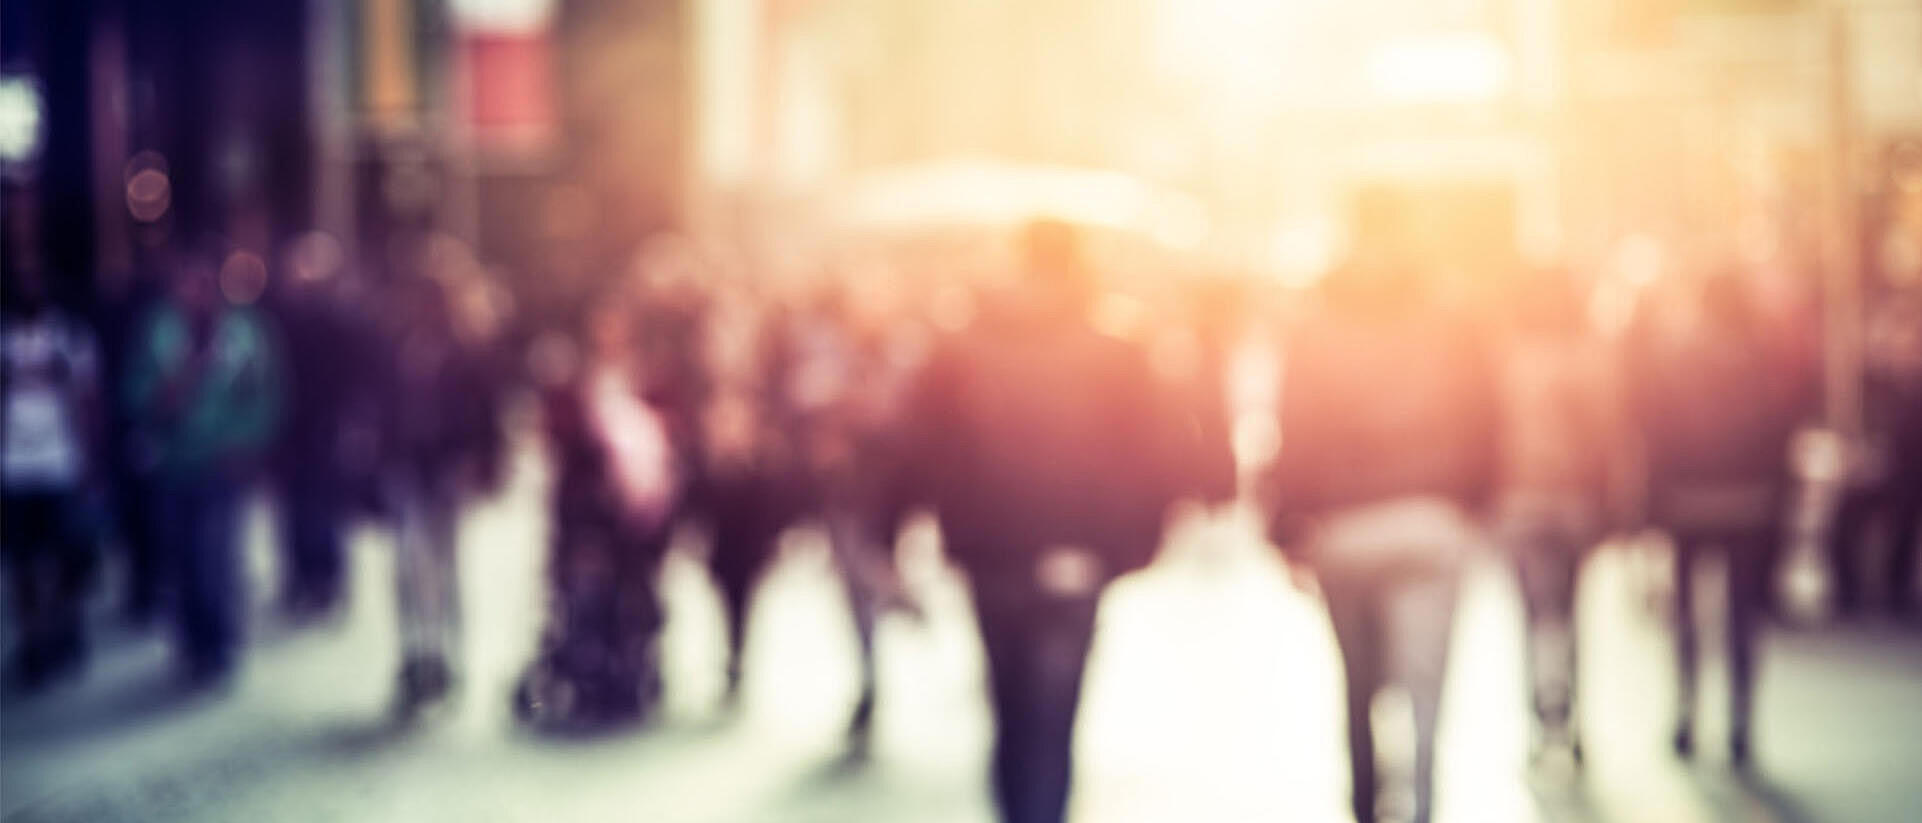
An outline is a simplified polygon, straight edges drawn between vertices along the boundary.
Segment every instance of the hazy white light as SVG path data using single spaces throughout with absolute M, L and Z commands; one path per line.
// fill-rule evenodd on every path
M 463 28 L 495 32 L 531 32 L 543 28 L 551 16 L 556 0 L 452 0 L 453 17 Z
M 1371 87 L 1385 98 L 1399 102 L 1474 102 L 1491 100 L 1505 91 L 1509 85 L 1510 57 L 1496 39 L 1484 34 L 1464 33 L 1447 35 L 1433 35 L 1390 41 L 1376 47 L 1369 56 L 1368 73 Z
M 1659 279 L 1668 268 L 1667 256 L 1663 245 L 1658 239 L 1646 234 L 1632 234 L 1621 241 L 1615 251 L 1612 268 L 1614 276 L 1638 287 L 1645 286 Z
M 707 0 L 694 5 L 693 37 L 695 41 L 696 154 L 706 184 L 724 186 L 741 185 L 753 174 L 756 161 L 757 60 L 764 32 L 760 5 L 752 0 Z
M 42 108 L 39 92 L 30 79 L 23 77 L 0 78 L 0 160 L 11 162 L 23 160 L 31 156 L 38 145 L 42 118 Z
M 1281 45 L 1289 30 L 1289 12 L 1286 4 L 1267 0 L 1169 0 L 1156 5 L 1154 49 L 1157 63 L 1164 74 L 1190 85 L 1205 96 L 1237 107 L 1258 106 L 1273 99 L 1292 56 Z
M 1333 264 L 1341 248 L 1337 229 L 1330 221 L 1318 219 L 1290 221 L 1281 226 L 1271 238 L 1268 263 L 1272 271 L 1289 287 L 1306 288 L 1317 283 Z

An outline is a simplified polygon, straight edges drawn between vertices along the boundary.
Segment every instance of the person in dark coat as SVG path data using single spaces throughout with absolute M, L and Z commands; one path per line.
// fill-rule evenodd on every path
M 1165 404 L 1144 354 L 1126 342 L 1098 333 L 1087 320 L 1098 286 L 1079 260 L 1077 235 L 1065 223 L 1039 222 L 1024 236 L 1029 266 L 1023 283 L 989 304 L 968 329 L 937 345 L 910 419 L 923 426 L 915 453 L 950 556 L 968 575 L 984 645 L 995 734 L 991 774 L 1001 818 L 1012 823 L 1055 823 L 1066 815 L 1072 771 L 1071 749 L 1086 656 L 1094 637 L 1097 605 L 1110 580 L 1151 563 L 1162 540 L 1166 509 L 1180 493 L 1180 472 L 1168 470 L 1166 450 L 1142 445 L 1167 442 Z
M 1865 355 L 1863 403 L 1868 445 L 1858 481 L 1844 492 L 1829 536 L 1836 612 L 1845 618 L 1861 615 L 1870 597 L 1879 595 L 1889 612 L 1909 619 L 1917 613 L 1917 558 L 1922 549 L 1922 288 L 1910 287 L 1905 291 L 1896 290 L 1871 306 Z M 1869 577 L 1878 582 L 1872 588 L 1863 579 L 1870 557 L 1872 528 L 1879 523 L 1886 529 L 1888 545 L 1882 561 Z
M 156 458 L 144 444 L 137 415 L 124 403 L 105 403 L 105 465 L 112 492 L 113 519 L 126 571 L 118 608 L 122 619 L 131 626 L 147 626 L 160 616 L 170 580 L 162 554 L 162 534 L 151 502 L 159 494 Z M 143 235 L 146 239 L 136 265 L 120 276 L 103 280 L 101 293 L 95 304 L 94 324 L 99 340 L 103 387 L 123 386 L 138 335 L 147 317 L 165 298 L 167 274 L 157 236 Z
M 875 317 L 862 317 L 842 284 L 829 282 L 816 294 L 812 306 L 792 314 L 781 338 L 786 341 L 779 371 L 782 428 L 797 447 L 808 517 L 822 524 L 848 601 L 860 655 L 860 687 L 848 727 L 849 756 L 864 757 L 869 746 L 877 693 L 876 633 L 880 620 L 890 613 L 921 614 L 918 603 L 906 590 L 894 561 L 896 538 L 916 502 L 911 496 L 913 467 L 903 448 L 904 415 L 917 366 L 913 329 Z
M 102 531 L 100 450 L 101 386 L 95 338 L 79 317 L 53 302 L 49 282 L 37 259 L 15 247 L 0 278 L 0 438 L 0 565 L 4 570 L 17 639 L 7 671 L 13 684 L 31 692 L 47 686 L 60 676 L 78 674 L 86 660 L 85 602 Z
M 1692 755 L 1699 652 L 1694 617 L 1695 569 L 1702 558 L 1713 553 L 1726 558 L 1731 756 L 1739 766 L 1748 763 L 1758 633 L 1767 612 L 1791 499 L 1790 440 L 1809 415 L 1813 391 L 1813 347 L 1798 325 L 1771 317 L 1744 276 L 1727 271 L 1670 283 L 1645 304 L 1629 334 L 1626 364 L 1630 413 L 1643 441 L 1648 520 L 1670 536 L 1675 546 L 1675 611 L 1680 698 L 1672 743 L 1678 755 Z
M 370 364 L 378 362 L 378 331 L 366 308 L 353 300 L 340 268 L 338 247 L 321 235 L 310 235 L 295 244 L 274 308 L 286 347 L 289 400 L 275 466 L 284 510 L 283 547 L 284 567 L 279 606 L 290 619 L 305 620 L 327 614 L 341 602 L 345 580 L 344 531 L 356 498 L 355 435 L 374 426 L 375 386 L 364 378 Z
M 1504 416 L 1501 485 L 1495 511 L 1496 533 L 1512 560 L 1521 592 L 1526 635 L 1525 653 L 1535 725 L 1534 752 L 1538 757 L 1560 747 L 1580 762 L 1583 751 L 1578 720 L 1579 636 L 1576 625 L 1578 580 L 1586 559 L 1610 526 L 1622 520 L 1624 447 L 1619 393 L 1614 390 L 1611 348 L 1585 323 L 1583 292 L 1565 271 L 1536 271 L 1516 287 L 1499 363 Z
M 549 563 L 550 615 L 538 656 L 522 679 L 514 701 L 521 718 L 552 728 L 592 728 L 642 719 L 661 693 L 656 644 L 666 617 L 656 592 L 658 570 L 666 552 L 685 483 L 663 409 L 644 398 L 642 361 L 634 347 L 633 308 L 617 298 L 600 302 L 589 313 L 587 349 L 570 374 L 552 374 L 544 392 L 544 412 L 557 479 L 553 494 L 553 536 Z
M 459 319 L 449 290 L 467 284 L 446 281 L 422 268 L 398 270 L 389 300 L 384 335 L 391 348 L 383 389 L 381 470 L 384 495 L 396 521 L 397 601 L 402 650 L 394 710 L 398 719 L 407 720 L 450 696 L 459 684 L 463 646 L 458 560 L 458 522 L 469 499 L 499 488 L 503 457 L 498 379 L 484 339 L 476 339 Z
M 1498 471 L 1498 404 L 1492 366 L 1475 327 L 1444 305 L 1412 265 L 1383 256 L 1359 260 L 1325 281 L 1319 306 L 1287 336 L 1281 396 L 1281 452 L 1258 485 L 1273 537 L 1295 567 L 1312 570 L 1325 602 L 1343 663 L 1354 814 L 1358 821 L 1374 821 L 1378 789 L 1370 705 L 1377 691 L 1395 679 L 1410 691 L 1415 718 L 1414 820 L 1427 821 L 1431 811 L 1437 721 L 1462 558 L 1482 538 L 1480 522 Z
M 271 326 L 252 305 L 265 285 L 263 267 L 231 264 L 246 259 L 216 238 L 183 254 L 173 275 L 171 299 L 155 307 L 134 340 L 120 394 L 156 467 L 155 516 L 177 592 L 176 615 L 183 673 L 192 687 L 219 686 L 233 674 L 240 655 L 245 602 L 245 580 L 240 530 L 243 499 L 278 422 L 282 400 L 281 358 Z

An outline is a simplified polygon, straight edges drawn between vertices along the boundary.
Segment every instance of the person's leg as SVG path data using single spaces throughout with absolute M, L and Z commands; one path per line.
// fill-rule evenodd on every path
M 73 489 L 58 494 L 56 505 L 57 523 L 50 546 L 55 551 L 49 559 L 51 596 L 48 612 L 48 628 L 56 674 L 73 673 L 85 665 L 87 654 L 87 635 L 85 630 L 84 609 L 89 591 L 97 575 L 100 522 L 105 513 L 90 508 L 85 489 Z
M 621 646 L 626 666 L 628 685 L 638 696 L 640 711 L 649 710 L 659 698 L 662 687 L 659 669 L 658 641 L 665 622 L 665 611 L 657 590 L 659 571 L 670 545 L 672 532 L 664 527 L 654 533 L 633 535 L 622 565 L 620 589 Z
M 174 538 L 175 561 L 178 572 L 176 587 L 176 620 L 180 655 L 191 679 L 200 679 L 199 671 L 207 667 L 206 657 L 213 612 L 211 586 L 207 569 L 209 551 L 205 545 L 207 513 L 198 491 L 180 482 L 171 495 L 173 500 L 170 529 Z
M 995 726 L 990 771 L 995 800 L 1004 820 L 1015 821 L 1019 810 L 1028 804 L 1023 777 L 1029 772 L 1025 757 L 1031 746 L 1030 739 L 1034 726 L 1028 697 L 1032 689 L 1028 658 L 1023 652 L 1022 636 L 1027 622 L 1019 599 L 989 587 L 976 586 L 975 611 L 981 634 L 991 711 Z
M 421 491 L 413 481 L 400 481 L 395 484 L 396 510 L 395 539 L 395 559 L 396 607 L 404 660 L 411 660 L 432 649 L 430 624 L 433 607 L 429 599 L 436 594 L 432 589 L 427 530 Z
M 1052 599 L 1035 592 L 984 593 L 977 589 L 977 606 L 988 663 L 991 696 L 996 722 L 993 774 L 997 800 L 1006 823 L 1058 823 L 1065 819 L 1072 785 L 1073 738 L 1086 659 L 1092 640 L 1098 598 Z
M 341 516 L 343 508 L 339 481 L 331 478 L 316 477 L 307 479 L 288 478 L 285 505 L 287 513 L 288 573 L 283 584 L 283 604 L 291 613 L 310 614 L 330 609 L 338 600 L 343 576 L 344 558 Z
M 164 585 L 170 591 L 168 619 L 178 654 L 184 662 L 191 646 L 190 611 L 198 602 L 192 598 L 199 588 L 189 579 L 194 573 L 193 548 L 196 541 L 198 513 L 186 482 L 171 480 L 155 484 L 151 510 L 159 554 L 167 560 L 164 571 L 166 578 Z
M 726 697 L 731 702 L 738 700 L 752 595 L 765 566 L 771 561 L 782 527 L 773 523 L 771 514 L 759 508 L 753 500 L 731 495 L 716 496 L 710 515 L 711 542 L 709 562 L 723 605 L 728 642 Z
M 10 672 L 24 688 L 34 689 L 42 685 L 50 664 L 47 640 L 46 614 L 50 606 L 51 594 L 47 581 L 46 558 L 51 551 L 53 519 L 47 496 L 36 494 L 7 494 L 0 507 L 0 548 L 5 551 L 6 575 L 10 585 L 13 617 L 18 627 L 18 637 Z
M 1862 606 L 1861 560 L 1868 534 L 1877 510 L 1879 493 L 1877 489 L 1858 488 L 1845 491 L 1834 515 L 1828 538 L 1828 556 L 1835 614 L 1842 617 L 1851 617 L 1860 614 Z
M 1887 576 L 1890 609 L 1898 615 L 1911 616 L 1917 612 L 1918 598 L 1916 577 L 1918 554 L 1922 552 L 1917 540 L 1922 538 L 1922 470 L 1912 470 L 1897 478 L 1886 510 L 1890 523 L 1891 542 Z
M 1735 541 L 1728 548 L 1726 631 L 1730 668 L 1730 745 L 1732 758 L 1739 765 L 1746 765 L 1750 752 L 1750 733 L 1757 662 L 1758 635 L 1766 615 L 1775 568 L 1779 538 L 1775 533 L 1764 533 Z
M 757 570 L 747 556 L 750 550 L 743 545 L 749 540 L 738 528 L 719 521 L 712 526 L 711 568 L 720 597 L 724 617 L 727 643 L 726 670 L 726 694 L 729 701 L 739 699 L 749 606 Z
M 829 511 L 825 517 L 832 551 L 847 599 L 858 646 L 861 677 L 856 704 L 848 728 L 849 741 L 858 748 L 865 746 L 870 731 L 876 696 L 875 634 L 880 614 L 882 595 L 863 566 L 877 562 L 872 556 L 878 553 L 879 539 L 869 532 L 864 521 L 856 513 L 836 508 Z
M 1694 541 L 1677 537 L 1674 541 L 1674 610 L 1673 619 L 1675 627 L 1678 683 L 1676 720 L 1672 745 L 1677 754 L 1688 757 L 1693 751 L 1693 722 L 1696 701 L 1699 657 L 1694 610 L 1694 582 L 1695 560 L 1700 548 Z
M 122 617 L 131 624 L 145 625 L 159 615 L 163 592 L 170 577 L 169 568 L 175 562 L 167 554 L 168 541 L 161 515 L 166 506 L 162 487 L 151 474 L 130 470 L 121 478 L 118 500 L 120 537 L 126 556 L 126 577 Z
M 1561 711 L 1563 727 L 1571 752 L 1578 762 L 1584 758 L 1584 745 L 1582 740 L 1580 687 L 1581 657 L 1580 628 L 1577 615 L 1581 571 L 1592 547 L 1585 540 L 1567 545 L 1561 570 L 1559 599 L 1563 641 L 1561 663 L 1561 678 L 1563 705 Z
M 457 674 L 464 659 L 464 622 L 459 564 L 458 528 L 461 511 L 461 501 L 451 489 L 440 489 L 430 498 L 429 521 L 431 555 L 436 588 L 441 594 L 437 599 L 439 609 L 436 615 L 437 635 L 442 657 L 449 661 L 450 668 Z
M 1357 823 L 1375 823 L 1378 791 L 1371 711 L 1373 699 L 1383 682 L 1383 634 L 1375 584 L 1362 580 L 1345 580 L 1332 575 L 1323 575 L 1320 580 L 1343 669 L 1347 731 L 1351 772 L 1352 809 Z
M 1453 620 L 1458 585 L 1453 569 L 1429 576 L 1400 583 L 1392 594 L 1395 609 L 1393 629 L 1401 655 L 1402 677 L 1411 699 L 1415 724 L 1414 796 L 1415 800 L 1414 823 L 1427 823 L 1432 814 L 1436 732 L 1453 628 Z
M 1096 596 L 1050 602 L 1032 641 L 1035 707 L 1032 719 L 1036 726 L 1031 762 L 1033 786 L 1029 798 L 1031 813 L 1025 819 L 1034 823 L 1059 823 L 1066 818 L 1071 788 L 1074 734 L 1087 655 L 1091 646 L 1097 602 Z
M 243 604 L 239 534 L 239 490 L 223 479 L 207 477 L 184 485 L 179 495 L 175 516 L 179 518 L 180 610 L 181 641 L 189 676 L 197 681 L 217 680 L 230 673 L 235 662 Z
M 397 708 L 403 715 L 446 696 L 452 689 L 456 665 L 449 657 L 456 650 L 458 581 L 454 564 L 453 499 L 419 481 L 408 481 L 399 490 L 399 519 L 397 541 L 397 600 L 403 651 Z
M 1568 542 L 1542 538 L 1518 547 L 1517 565 L 1522 589 L 1526 635 L 1524 650 L 1532 708 L 1537 724 L 1537 745 L 1545 745 L 1558 735 L 1574 745 L 1573 731 L 1576 652 L 1573 619 L 1573 601 L 1579 556 Z
M 1579 754 L 1576 722 L 1579 655 L 1575 610 L 1578 575 L 1585 548 L 1572 539 L 1561 539 L 1546 547 L 1542 598 L 1532 639 L 1539 668 L 1535 684 L 1536 710 L 1544 725 L 1559 734 Z

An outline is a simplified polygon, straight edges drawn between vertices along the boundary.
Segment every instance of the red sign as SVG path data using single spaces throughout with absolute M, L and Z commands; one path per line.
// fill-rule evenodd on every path
M 545 28 L 523 32 L 471 31 L 462 34 L 461 41 L 467 120 L 481 149 L 526 150 L 543 147 L 556 131 L 551 45 Z

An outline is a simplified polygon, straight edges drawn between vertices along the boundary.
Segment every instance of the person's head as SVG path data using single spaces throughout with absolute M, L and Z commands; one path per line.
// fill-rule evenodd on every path
M 298 297 L 324 293 L 333 288 L 342 280 L 344 254 L 339 241 L 325 232 L 313 231 L 301 235 L 288 244 L 285 254 L 286 286 L 290 292 Z
M 219 273 L 228 251 L 226 241 L 215 237 L 209 237 L 179 249 L 173 255 L 169 281 L 170 293 L 177 305 L 195 319 L 204 320 L 217 313 L 221 305 Z
M 8 311 L 24 315 L 29 315 L 47 307 L 51 300 L 50 289 L 44 271 L 40 266 L 26 262 L 14 263 L 10 261 L 10 265 L 5 270 L 4 295 L 0 295 L 0 306 Z
M 4 296 L 0 306 L 9 311 L 28 312 L 37 310 L 47 302 L 50 296 L 40 253 L 36 204 L 29 188 L 7 181 L 0 189 L 0 272 L 4 272 Z
M 1739 269 L 1730 267 L 1715 270 L 1705 276 L 1699 286 L 1698 299 L 1702 318 L 1720 329 L 1746 329 L 1753 321 L 1756 310 L 1750 284 Z
M 1516 280 L 1510 298 L 1515 327 L 1524 334 L 1537 335 L 1571 334 L 1581 331 L 1587 321 L 1585 293 L 1570 271 L 1555 268 L 1525 272 Z
M 1321 283 L 1322 294 L 1329 304 L 1346 311 L 1379 312 L 1391 313 L 1423 304 L 1431 297 L 1431 287 L 1415 267 L 1379 256 L 1360 254 L 1330 273 Z
M 593 357 L 601 359 L 617 359 L 626 355 L 632 344 L 632 315 L 628 301 L 617 299 L 604 299 L 593 302 L 589 307 L 587 319 L 587 330 L 589 349 Z
M 1027 224 L 1022 231 L 1021 250 L 1024 268 L 1024 286 L 1050 303 L 1066 308 L 1086 307 L 1095 297 L 1096 285 L 1083 257 L 1080 233 L 1072 224 L 1056 219 L 1037 219 Z
M 437 336 L 452 334 L 452 317 L 445 284 L 436 278 L 414 272 L 406 272 L 398 275 L 389 285 L 386 303 L 388 320 L 394 328 L 412 331 L 425 331 Z

